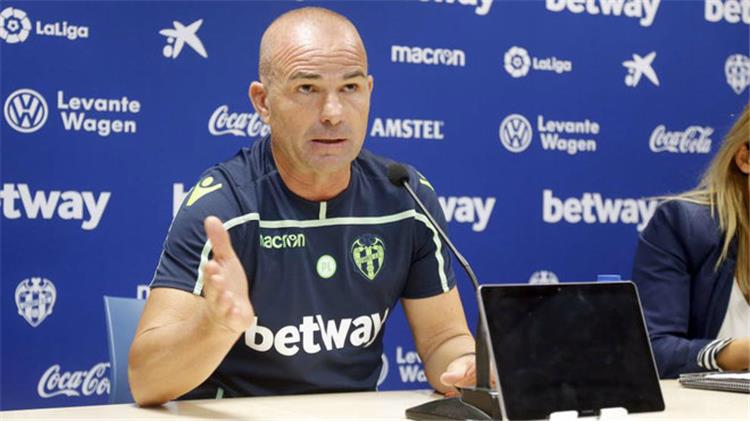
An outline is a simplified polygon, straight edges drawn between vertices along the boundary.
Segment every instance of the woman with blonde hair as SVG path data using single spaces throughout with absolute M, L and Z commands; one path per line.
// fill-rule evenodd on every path
M 667 198 L 658 208 L 640 237 L 634 263 L 633 278 L 638 287 L 660 376 L 664 378 L 676 377 L 682 373 L 710 370 L 747 370 L 750 362 L 750 250 L 748 238 L 750 231 L 749 183 L 750 104 L 748 105 L 732 127 L 696 188 L 683 194 Z

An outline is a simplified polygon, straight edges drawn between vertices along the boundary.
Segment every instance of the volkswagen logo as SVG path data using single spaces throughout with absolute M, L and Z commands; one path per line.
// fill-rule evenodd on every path
M 21 89 L 12 93 L 6 100 L 4 106 L 4 113 L 5 119 L 10 126 L 17 131 L 23 133 L 31 133 L 40 129 L 45 123 L 49 114 L 47 104 L 43 96 L 34 90 L 28 89 Z

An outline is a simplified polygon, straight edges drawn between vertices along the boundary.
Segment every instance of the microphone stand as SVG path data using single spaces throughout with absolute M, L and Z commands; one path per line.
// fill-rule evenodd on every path
M 487 330 L 480 316 L 477 325 L 475 338 L 476 348 L 475 360 L 476 368 L 476 386 L 472 388 L 459 388 L 460 396 L 431 401 L 421 405 L 406 409 L 406 418 L 413 420 L 452 419 L 464 420 L 468 419 L 479 420 L 501 420 L 502 418 L 497 392 L 490 385 L 490 357 L 487 342 Z M 390 180 L 396 184 L 404 187 L 453 253 L 473 284 L 476 291 L 479 287 L 479 283 L 472 269 L 466 260 L 453 244 L 429 212 L 408 183 L 408 174 L 404 168 L 402 177 L 398 180 Z M 391 172 L 389 167 L 389 179 Z

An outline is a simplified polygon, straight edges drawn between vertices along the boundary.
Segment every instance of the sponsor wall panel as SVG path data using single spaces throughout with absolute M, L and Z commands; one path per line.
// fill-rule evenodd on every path
M 632 1 L 629 8 L 611 9 L 598 0 L 585 7 L 560 0 L 517 2 L 478 0 L 472 4 L 429 0 L 416 2 L 303 2 L 330 7 L 352 18 L 364 38 L 375 81 L 366 148 L 417 167 L 435 186 L 453 238 L 484 283 L 541 283 L 592 280 L 599 273 L 618 273 L 629 279 L 637 235 L 654 210 L 653 196 L 691 188 L 748 98 L 750 79 L 750 10 L 737 1 Z M 0 5 L 1 206 L 0 269 L 1 285 L 0 406 L 4 409 L 81 405 L 107 402 L 109 376 L 102 295 L 144 298 L 173 213 L 206 168 L 228 158 L 266 132 L 247 99 L 247 84 L 256 77 L 258 45 L 263 29 L 275 16 L 301 4 L 297 2 L 15 2 Z M 381 390 L 428 387 L 402 311 L 396 307 L 386 328 Z M 474 293 L 466 277 L 458 271 L 459 287 L 471 327 L 476 323 Z M 189 39 L 175 30 L 188 27 Z

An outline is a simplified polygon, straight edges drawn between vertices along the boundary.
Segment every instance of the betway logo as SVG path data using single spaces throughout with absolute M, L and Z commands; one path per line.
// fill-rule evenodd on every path
M 457 197 L 451 196 L 449 197 L 438 197 L 439 203 L 448 222 L 454 221 L 458 223 L 470 223 L 473 231 L 478 232 L 484 231 L 487 226 L 493 210 L 496 200 L 494 197 L 483 198 L 479 197 Z
M 463 6 L 475 6 L 475 14 L 482 16 L 486 15 L 489 11 L 491 7 L 494 0 L 419 0 L 425 2 L 429 2 L 442 3 L 449 4 L 458 3 Z
M 724 20 L 729 23 L 733 24 L 738 23 L 750 24 L 750 0 L 705 0 L 705 20 L 714 23 Z
M 405 46 L 393 45 L 391 48 L 391 62 L 421 64 L 454 66 L 465 67 L 465 55 L 464 51 L 457 49 L 451 49 L 411 47 Z
M 41 214 L 42 219 L 52 219 L 55 215 L 64 220 L 82 220 L 81 228 L 85 230 L 93 230 L 98 226 L 111 195 L 111 192 L 102 192 L 96 196 L 94 192 L 86 191 L 81 192 L 75 191 L 37 191 L 31 192 L 27 184 L 4 183 L 3 188 L 0 192 L 0 200 L 2 200 L 3 216 L 8 219 L 17 219 L 24 216 L 28 219 L 36 219 Z M 21 209 L 16 207 L 16 202 L 20 197 L 21 203 Z
M 444 121 L 431 120 L 376 118 L 375 117 L 370 134 L 371 137 L 389 138 L 410 139 L 444 140 L 444 136 L 442 131 L 444 126 Z
M 561 12 L 567 9 L 570 12 L 575 14 L 586 13 L 591 15 L 624 16 L 630 18 L 638 18 L 641 26 L 646 27 L 651 26 L 654 21 L 661 0 L 546 0 L 546 9 L 553 12 Z
M 270 127 L 263 123 L 258 114 L 245 112 L 241 113 L 230 113 L 228 105 L 220 105 L 211 116 L 208 123 L 208 130 L 213 136 L 232 135 L 240 137 L 249 137 L 253 138 L 266 136 L 270 131 Z
M 256 316 L 252 326 L 245 333 L 245 345 L 259 352 L 268 352 L 272 348 L 281 355 L 289 357 L 296 355 L 300 350 L 308 354 L 315 354 L 322 350 L 329 351 L 343 348 L 348 344 L 355 347 L 367 347 L 371 345 L 380 332 L 388 314 L 389 309 L 386 309 L 382 318 L 378 312 L 353 318 L 345 318 L 338 320 L 324 320 L 321 314 L 303 316 L 301 324 L 284 326 L 275 333 L 268 328 L 258 324 L 258 317 Z
M 657 200 L 610 198 L 602 198 L 601 193 L 583 193 L 581 198 L 573 198 L 563 199 L 555 197 L 553 191 L 546 188 L 543 192 L 543 219 L 545 223 L 555 224 L 564 221 L 571 224 L 576 224 L 582 222 L 589 224 L 599 223 L 604 224 L 637 224 L 637 230 L 641 231 L 646 225 L 655 211 L 658 204 Z

